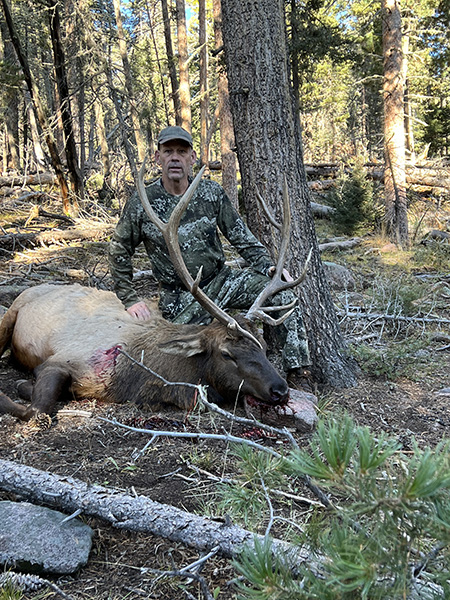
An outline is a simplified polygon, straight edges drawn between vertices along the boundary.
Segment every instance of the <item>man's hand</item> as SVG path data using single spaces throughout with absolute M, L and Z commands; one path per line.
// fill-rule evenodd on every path
M 292 277 L 287 269 L 283 269 L 282 271 L 282 275 L 281 276 L 283 280 L 287 282 L 290 282 L 294 281 L 293 277 Z M 269 268 L 268 274 L 271 278 L 273 276 L 276 270 L 276 268 L 277 267 L 273 266 Z
M 127 311 L 130 315 L 139 320 L 146 320 L 151 317 L 151 313 L 145 302 L 141 301 L 136 303 L 128 308 Z

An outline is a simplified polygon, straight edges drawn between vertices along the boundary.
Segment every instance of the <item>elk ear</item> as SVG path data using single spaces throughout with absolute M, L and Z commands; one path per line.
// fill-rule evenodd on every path
M 205 349 L 204 348 L 201 339 L 197 336 L 185 336 L 187 337 L 175 339 L 159 344 L 158 347 L 164 353 L 187 357 L 191 357 L 203 353 Z

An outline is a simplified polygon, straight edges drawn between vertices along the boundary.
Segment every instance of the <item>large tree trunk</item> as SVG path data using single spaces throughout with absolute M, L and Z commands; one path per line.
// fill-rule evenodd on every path
M 7 0 L 1 0 L 2 5 L 11 40 L 13 44 L 19 61 L 21 65 L 24 76 L 36 113 L 38 119 L 42 129 L 45 133 L 45 137 L 51 158 L 52 164 L 59 183 L 63 202 L 63 206 L 65 214 L 70 214 L 72 210 L 69 199 L 69 192 L 63 169 L 55 141 L 50 128 L 43 104 L 41 100 L 37 86 L 32 76 L 27 59 L 23 51 L 17 32 L 16 32 Z
M 244 197 L 250 226 L 261 239 L 269 242 L 272 236 L 266 219 L 257 208 L 257 189 L 280 218 L 283 176 L 287 178 L 292 216 L 292 233 L 287 267 L 293 274 L 298 275 L 311 247 L 312 257 L 307 278 L 299 290 L 300 300 L 307 328 L 314 375 L 319 382 L 339 387 L 346 387 L 356 383 L 354 362 L 348 358 L 321 261 L 316 237 L 304 167 L 298 116 L 295 110 L 288 67 L 283 0 L 222 0 L 223 33 L 232 109 Z
M 218 95 L 221 151 L 222 173 L 222 186 L 235 207 L 238 208 L 238 198 L 236 156 L 234 149 L 235 145 L 233 123 L 229 99 L 228 80 L 223 62 L 219 59 L 218 70 Z M 220 54 L 223 46 L 222 25 L 221 4 L 220 0 L 214 0 L 213 6 L 214 18 L 215 49 Z
M 402 74 L 404 85 L 404 117 L 405 139 L 405 150 L 407 151 L 410 162 L 414 165 L 416 160 L 414 135 L 412 106 L 410 94 L 410 88 L 408 75 L 408 71 L 410 39 L 412 31 L 413 23 L 412 19 L 408 19 L 407 24 L 407 33 L 402 36 L 402 53 L 403 57 Z
M 182 124 L 181 109 L 179 90 L 179 84 L 176 69 L 176 63 L 173 49 L 169 14 L 167 0 L 161 0 L 164 29 L 165 42 L 168 65 L 170 79 L 171 83 L 173 104 L 174 106 L 175 119 L 176 125 L 181 126 Z
M 403 57 L 402 50 L 401 15 L 398 0 L 382 0 L 383 47 L 384 69 L 383 95 L 384 107 L 384 134 L 385 160 L 386 164 L 384 182 L 385 193 L 386 223 L 387 231 L 393 242 L 403 247 L 408 247 L 409 243 L 406 188 L 405 163 L 404 103 L 403 73 L 402 68 Z
M 209 93 L 208 86 L 208 56 L 207 41 L 206 18 L 206 0 L 199 0 L 199 32 L 200 62 L 200 152 L 200 160 L 202 165 L 208 166 L 209 162 L 209 147 L 208 124 Z
M 131 69 L 128 58 L 128 54 L 120 7 L 120 0 L 113 0 L 117 29 L 117 33 L 120 53 L 124 71 L 125 83 L 130 109 L 131 116 L 136 143 L 139 161 L 143 162 L 146 154 L 146 150 L 135 101 L 133 85 L 131 73 Z
M 176 0 L 177 31 L 178 43 L 179 69 L 179 94 L 181 109 L 181 126 L 190 132 L 191 130 L 191 116 L 189 70 L 188 54 L 187 33 L 186 19 L 185 0 Z

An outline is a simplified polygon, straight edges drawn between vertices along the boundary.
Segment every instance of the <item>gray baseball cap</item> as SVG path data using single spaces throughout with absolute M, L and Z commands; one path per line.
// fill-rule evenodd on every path
M 180 126 L 169 126 L 162 130 L 159 135 L 157 141 L 158 145 L 166 143 L 173 140 L 181 140 L 189 144 L 193 149 L 193 140 L 191 134 Z

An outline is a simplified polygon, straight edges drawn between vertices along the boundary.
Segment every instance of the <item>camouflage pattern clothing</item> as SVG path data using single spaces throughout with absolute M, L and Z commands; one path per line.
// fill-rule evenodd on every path
M 250 307 L 256 297 L 269 281 L 268 272 L 272 262 L 265 248 L 250 231 L 234 208 L 221 186 L 211 180 L 202 180 L 182 217 L 178 232 L 180 248 L 187 267 L 194 278 L 203 265 L 203 278 L 200 285 L 211 299 L 223 309 L 245 309 Z M 177 323 L 208 323 L 211 319 L 210 315 L 195 301 L 179 279 L 171 263 L 162 234 L 148 219 L 137 194 L 134 194 L 126 204 L 110 244 L 109 255 L 110 268 L 115 284 L 116 293 L 127 309 L 140 300 L 132 286 L 132 257 L 137 246 L 143 242 L 151 263 L 154 275 L 160 283 L 160 308 L 165 318 Z M 282 325 L 277 327 L 277 337 L 282 348 L 283 365 L 286 370 L 311 365 L 301 311 L 297 306 L 294 312 Z M 166 223 L 181 197 L 168 194 L 159 180 L 146 188 L 149 202 L 159 217 Z M 241 269 L 233 269 L 225 265 L 225 257 L 219 235 L 219 230 L 252 267 Z M 296 297 L 289 289 L 276 295 L 270 301 L 273 305 L 287 304 Z

